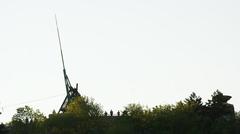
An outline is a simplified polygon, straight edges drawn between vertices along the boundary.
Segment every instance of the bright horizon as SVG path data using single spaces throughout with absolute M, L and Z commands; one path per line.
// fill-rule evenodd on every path
M 101 104 L 108 113 L 111 109 L 115 112 L 130 103 L 139 103 L 151 107 L 162 104 L 173 104 L 188 97 L 193 92 L 202 97 L 204 102 L 211 98 L 211 94 L 218 89 L 227 95 L 231 95 L 232 99 L 228 102 L 234 105 L 236 111 L 240 110 L 240 86 L 239 82 L 240 72 L 240 39 L 240 8 L 240 2 L 236 0 L 225 1 L 221 0 L 209 0 L 197 1 L 185 0 L 181 1 L 173 0 L 169 1 L 153 0 L 131 0 L 113 1 L 109 0 L 95 1 L 59 1 L 55 0 L 49 1 L 45 0 L 39 1 L 22 0 L 0 1 L 0 14 L 1 18 L 0 25 L 0 59 L 1 63 L 0 76 L 1 85 L 0 104 L 1 109 L 0 122 L 10 121 L 17 108 L 26 105 L 32 106 L 47 115 L 54 109 L 58 111 L 66 94 L 65 90 L 60 53 L 54 17 L 55 12 L 57 14 L 61 37 L 66 69 L 72 85 L 79 83 L 79 93 L 94 98 L 96 102 Z

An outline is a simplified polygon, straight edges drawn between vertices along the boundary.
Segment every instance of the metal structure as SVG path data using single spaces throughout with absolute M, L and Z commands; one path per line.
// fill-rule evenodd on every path
M 65 84 L 66 90 L 67 95 L 66 96 L 58 112 L 58 113 L 65 112 L 67 106 L 75 97 L 80 96 L 80 93 L 78 91 L 78 84 L 76 84 L 76 87 L 72 87 L 72 86 L 68 77 L 66 73 L 66 71 L 64 61 L 62 47 L 61 43 L 60 34 L 58 26 L 56 14 L 55 17 L 56 25 L 57 29 L 58 39 L 60 48 L 61 56 L 63 67 L 63 72 Z

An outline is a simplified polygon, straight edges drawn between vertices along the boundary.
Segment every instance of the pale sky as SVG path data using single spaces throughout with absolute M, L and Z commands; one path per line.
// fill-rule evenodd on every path
M 119 1 L 109 0 L 25 0 L 1 0 L 0 5 L 0 59 L 1 63 L 0 70 L 0 106 L 3 113 L 0 117 L 0 122 L 10 121 L 17 108 L 25 105 L 29 105 L 40 110 L 47 115 L 54 109 L 58 110 L 65 96 L 65 89 L 56 29 L 53 14 L 57 14 L 61 36 L 67 73 L 72 84 L 79 83 L 79 93 L 92 97 L 103 106 L 104 110 L 122 110 L 128 103 L 139 103 L 150 107 L 161 104 L 172 104 L 187 97 L 194 91 L 206 101 L 217 88 L 224 93 L 233 97 L 230 102 L 235 105 L 236 111 L 240 110 L 240 40 L 240 0 L 203 0 L 199 1 L 191 0 L 123 0 Z

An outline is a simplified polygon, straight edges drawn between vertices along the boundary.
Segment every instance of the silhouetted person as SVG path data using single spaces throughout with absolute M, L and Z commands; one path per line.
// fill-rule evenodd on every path
M 29 119 L 27 117 L 25 120 L 25 124 L 28 124 L 29 123 Z
M 110 110 L 110 116 L 113 116 L 113 112 L 114 111 Z
M 118 116 L 120 116 L 120 112 L 118 110 L 117 115 Z
M 33 123 L 33 119 L 31 119 L 29 123 L 32 124 Z
M 107 116 L 107 112 L 105 110 L 104 115 Z

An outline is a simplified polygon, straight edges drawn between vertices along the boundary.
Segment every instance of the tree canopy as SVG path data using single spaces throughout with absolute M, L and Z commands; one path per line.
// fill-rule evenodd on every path
M 21 107 L 17 109 L 17 113 L 13 115 L 12 120 L 15 121 L 20 121 L 24 122 L 29 121 L 44 121 L 46 118 L 43 113 L 42 113 L 38 110 L 39 109 L 35 110 L 32 108 L 28 106 L 23 106 L 25 107 Z
M 103 115 L 103 111 L 101 105 L 94 102 L 94 99 L 84 96 L 79 96 L 75 98 L 74 99 L 67 107 L 66 112 L 67 113 L 73 113 L 81 117 L 95 117 Z
M 75 134 L 120 134 L 124 133 L 129 134 L 240 134 L 240 121 L 239 112 L 235 115 L 233 105 L 226 103 L 231 97 L 224 94 L 217 90 L 212 95 L 210 100 L 206 103 L 202 102 L 202 98 L 194 93 L 190 94 L 190 96 L 183 100 L 176 103 L 177 104 L 158 105 L 152 108 L 148 108 L 139 104 L 132 103 L 127 105 L 123 110 L 122 113 L 117 116 L 113 115 L 114 116 L 103 115 L 103 111 L 101 105 L 95 102 L 91 98 L 84 96 L 77 97 L 69 103 L 64 113 L 59 113 L 53 112 L 47 119 L 39 110 L 35 110 L 28 106 L 21 107 L 17 109 L 17 113 L 12 118 L 12 122 L 7 125 L 2 125 L 0 128 L 0 132 L 7 134 Z

